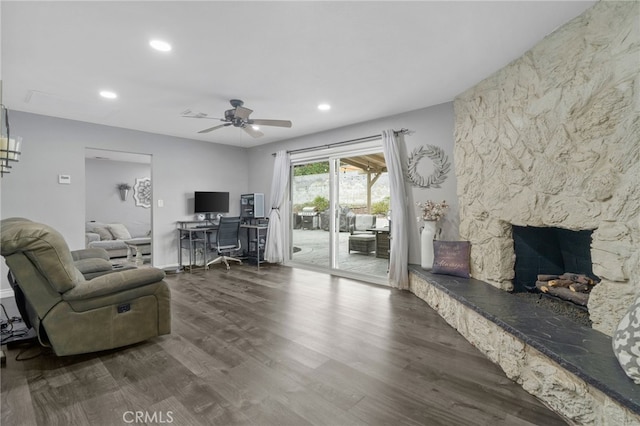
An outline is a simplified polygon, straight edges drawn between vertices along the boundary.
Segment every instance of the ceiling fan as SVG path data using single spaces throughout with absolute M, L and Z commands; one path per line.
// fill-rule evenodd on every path
M 225 123 L 218 125 L 199 131 L 198 133 L 207 133 L 220 128 L 230 126 L 238 127 L 243 129 L 247 133 L 253 137 L 258 138 L 265 135 L 256 128 L 260 125 L 282 127 L 286 127 L 290 128 L 293 122 L 286 120 L 252 119 L 248 118 L 253 111 L 250 109 L 243 107 L 243 100 L 233 99 L 229 101 L 233 108 L 225 111 L 224 118 L 209 117 L 206 113 L 195 113 L 190 110 L 183 111 L 182 117 L 191 118 L 202 118 L 218 120 Z

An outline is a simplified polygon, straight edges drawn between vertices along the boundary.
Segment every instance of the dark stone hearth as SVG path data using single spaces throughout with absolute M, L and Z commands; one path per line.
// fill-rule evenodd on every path
M 562 300 L 541 293 L 523 292 L 518 293 L 513 293 L 513 296 L 518 298 L 535 307 L 546 309 L 576 324 L 591 328 L 591 321 L 587 310 L 568 301 Z
M 539 306 L 495 287 L 483 281 L 430 273 L 415 265 L 409 265 L 409 272 L 421 277 L 431 285 L 485 318 L 491 321 L 526 344 L 534 348 L 554 361 L 565 369 L 635 413 L 640 415 L 640 386 L 636 385 L 626 376 L 613 353 L 611 337 L 589 327 L 568 320 L 563 316 L 543 306 Z

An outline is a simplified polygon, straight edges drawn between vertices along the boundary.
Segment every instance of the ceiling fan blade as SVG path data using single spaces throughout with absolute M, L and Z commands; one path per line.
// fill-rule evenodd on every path
M 201 112 L 195 112 L 190 109 L 186 109 L 188 110 L 185 110 L 181 113 L 181 117 L 186 118 L 202 118 L 213 119 L 220 120 L 217 118 L 208 116 L 208 114 Z
M 195 118 L 200 119 L 204 118 L 207 119 L 211 119 L 216 120 L 223 121 L 225 120 L 215 117 L 211 117 L 204 115 L 183 115 L 180 117 L 187 118 Z
M 239 106 L 238 105 L 235 109 L 235 116 L 236 118 L 240 118 L 244 120 L 246 120 L 253 111 L 253 110 Z
M 197 133 L 208 133 L 214 130 L 231 125 L 231 123 L 227 123 L 219 125 L 213 127 L 202 130 Z
M 255 138 L 258 138 L 263 136 L 264 134 L 261 132 L 257 130 L 253 129 L 254 128 L 250 126 L 252 125 L 246 125 L 242 127 L 243 130 L 251 136 Z
M 285 127 L 292 127 L 292 122 L 287 120 L 279 120 L 259 119 L 253 119 L 247 121 L 251 124 L 262 125 L 270 126 Z

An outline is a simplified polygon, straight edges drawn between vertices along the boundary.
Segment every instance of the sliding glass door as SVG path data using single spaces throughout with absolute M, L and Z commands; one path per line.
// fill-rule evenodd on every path
M 292 260 L 305 264 L 321 268 L 330 268 L 330 223 L 329 219 L 330 203 L 330 164 L 328 160 L 310 161 L 292 165 L 291 192 L 292 219 L 291 234 Z
M 292 157 L 291 198 L 292 213 L 291 230 L 291 263 L 316 269 L 326 270 L 337 275 L 351 276 L 386 284 L 388 265 L 388 205 L 390 196 L 385 162 L 379 140 L 351 147 L 338 152 Z
M 338 160 L 340 169 L 337 177 L 338 211 L 339 225 L 336 268 L 354 273 L 382 277 L 387 277 L 389 251 L 388 250 L 388 218 L 390 194 L 384 154 L 380 151 L 340 157 Z

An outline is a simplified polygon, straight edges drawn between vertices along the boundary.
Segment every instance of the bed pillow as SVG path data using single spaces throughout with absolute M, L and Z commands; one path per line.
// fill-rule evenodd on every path
M 617 326 L 613 336 L 612 343 L 613 351 L 626 375 L 633 380 L 636 384 L 640 384 L 640 297 L 638 295 Z
M 444 274 L 466 278 L 470 278 L 470 269 L 469 265 L 470 253 L 470 241 L 446 241 L 434 240 L 434 262 L 431 272 L 437 274 Z
M 110 224 L 106 226 L 113 236 L 114 239 L 119 240 L 127 240 L 132 238 L 129 232 L 126 227 L 122 224 Z

